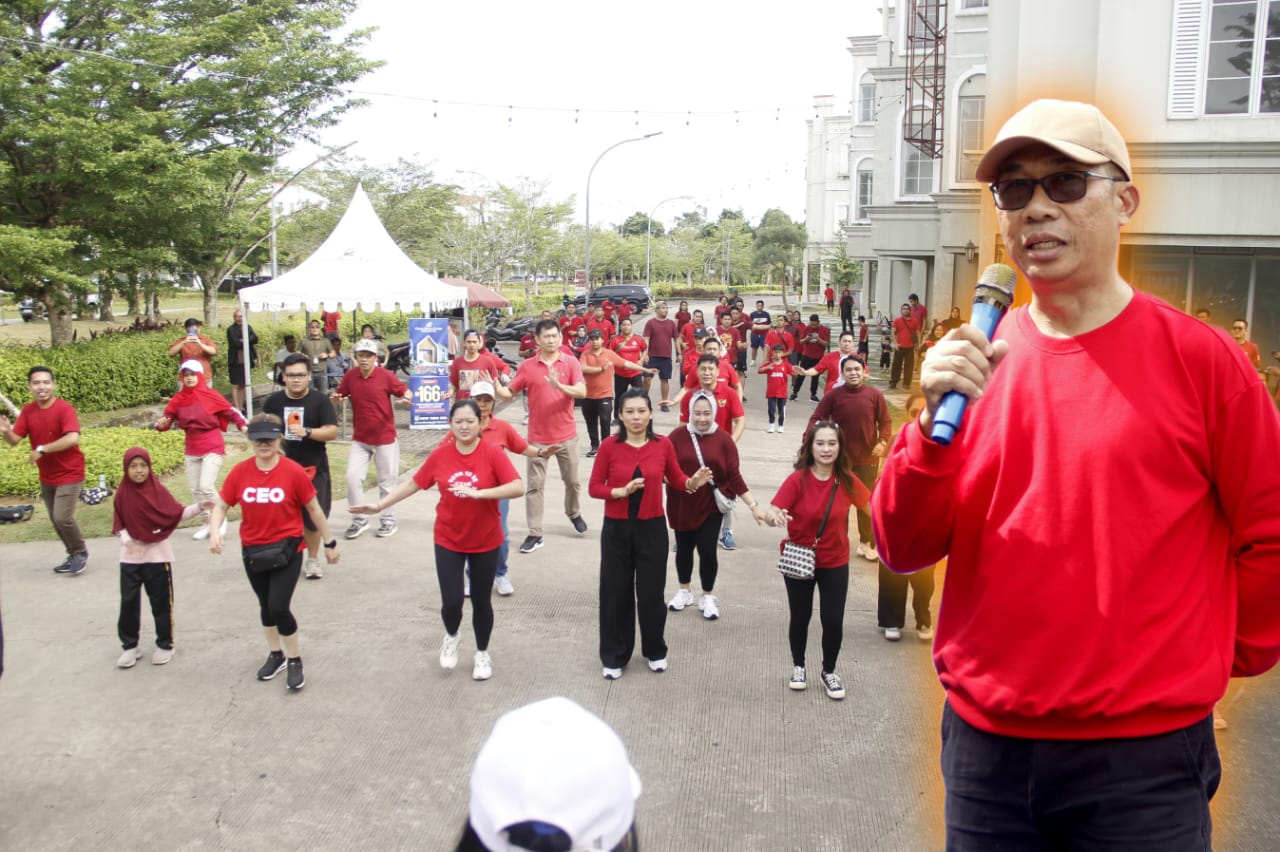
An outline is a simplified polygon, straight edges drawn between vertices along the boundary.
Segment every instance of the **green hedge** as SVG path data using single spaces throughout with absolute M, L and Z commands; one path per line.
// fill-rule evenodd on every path
M 122 461 L 126 450 L 134 446 L 144 447 L 150 453 L 154 471 L 160 476 L 184 465 L 184 434 L 180 431 L 158 432 L 146 429 L 128 427 L 90 428 L 81 434 L 80 447 L 86 458 L 86 485 L 96 485 L 99 475 L 105 475 L 112 489 L 118 485 L 123 475 Z M 0 451 L 0 497 L 16 497 L 27 498 L 39 496 L 38 470 L 27 461 L 31 450 L 29 441 L 25 440 L 12 448 L 6 444 Z

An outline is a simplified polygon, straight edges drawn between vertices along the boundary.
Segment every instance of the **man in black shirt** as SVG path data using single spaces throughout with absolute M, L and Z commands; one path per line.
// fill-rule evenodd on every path
M 332 490 L 326 443 L 338 437 L 337 415 L 327 395 L 311 387 L 311 360 L 303 353 L 292 353 L 283 362 L 284 389 L 273 393 L 263 404 L 262 411 L 281 417 L 285 425 L 284 450 L 286 456 L 303 467 L 313 469 L 313 482 L 319 503 L 327 518 L 329 514 Z M 308 515 L 303 512 L 304 534 L 308 552 L 303 573 L 307 579 L 318 579 L 323 576 L 320 559 L 321 535 L 315 528 Z
M 755 305 L 755 309 L 749 316 L 750 324 L 750 338 L 751 366 L 755 366 L 758 359 L 758 354 L 761 350 L 765 350 L 765 337 L 770 330 L 772 323 L 771 315 L 765 308 L 765 302 L 758 300 Z M 764 360 L 769 361 L 769 355 L 766 349 Z

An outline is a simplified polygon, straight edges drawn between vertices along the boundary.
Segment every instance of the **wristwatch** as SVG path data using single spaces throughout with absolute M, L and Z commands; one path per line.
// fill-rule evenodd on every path
M 43 445 L 35 447 L 35 452 L 40 455 L 44 455 L 46 451 Z
M 337 545 L 336 538 L 324 543 L 324 549 L 336 549 Z
M 304 434 L 306 438 L 310 438 L 312 433 L 312 427 L 304 427 Z

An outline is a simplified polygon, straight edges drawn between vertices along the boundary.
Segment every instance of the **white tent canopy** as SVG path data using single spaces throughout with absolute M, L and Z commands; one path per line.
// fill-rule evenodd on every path
M 318 310 L 321 305 L 330 312 L 338 308 L 391 311 L 397 309 L 408 311 L 419 305 L 426 313 L 466 306 L 466 290 L 447 284 L 414 263 L 400 248 L 386 231 L 362 186 L 357 187 L 347 210 L 329 237 L 299 266 L 271 281 L 240 290 L 239 299 L 248 311 Z

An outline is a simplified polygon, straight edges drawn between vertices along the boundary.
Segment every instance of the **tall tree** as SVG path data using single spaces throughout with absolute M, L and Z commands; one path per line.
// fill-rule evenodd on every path
M 357 105 L 342 90 L 376 65 L 357 55 L 369 34 L 363 29 L 340 34 L 356 0 L 257 0 L 253 3 L 222 3 L 209 0 L 23 0 L 0 5 L 0 198 L 0 224 L 29 231 L 28 243 L 47 243 L 45 274 L 33 277 L 28 266 L 0 253 L 0 286 L 40 299 L 49 309 L 52 342 L 70 341 L 70 312 L 108 248 L 117 267 L 122 251 L 172 248 L 178 261 L 199 269 L 206 284 L 205 317 L 212 320 L 215 289 L 226 269 L 234 268 L 266 233 L 266 173 L 277 155 Z
M 756 268 L 763 272 L 767 284 L 776 281 L 789 282 L 799 260 L 801 251 L 806 243 L 806 232 L 803 224 L 794 222 L 785 212 L 777 208 L 766 211 L 754 233 L 755 261 Z
M 621 227 L 621 233 L 624 237 L 633 236 L 647 237 L 650 227 L 652 228 L 652 235 L 655 239 L 664 235 L 665 229 L 661 222 L 652 219 L 646 214 L 642 212 L 636 212 L 627 218 Z

